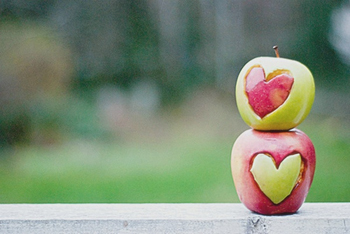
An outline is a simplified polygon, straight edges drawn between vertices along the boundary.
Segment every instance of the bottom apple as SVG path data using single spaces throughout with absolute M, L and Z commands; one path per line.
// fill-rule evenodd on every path
M 313 179 L 316 161 L 314 147 L 311 141 L 307 135 L 298 129 L 294 129 L 287 131 L 265 132 L 251 129 L 242 133 L 237 139 L 233 146 L 231 158 L 231 163 L 232 175 L 238 196 L 242 203 L 249 209 L 254 212 L 267 215 L 290 213 L 296 212 L 301 206 L 305 200 Z

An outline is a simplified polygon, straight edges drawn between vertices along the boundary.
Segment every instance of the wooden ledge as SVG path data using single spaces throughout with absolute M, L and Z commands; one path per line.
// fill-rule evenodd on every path
M 306 233 L 310 234 L 333 233 L 350 233 L 350 203 L 305 203 L 297 213 L 291 215 L 267 216 L 256 214 L 249 211 L 241 204 L 199 204 L 193 203 L 191 204 L 4 204 L 0 205 L 0 233 L 103 233 L 221 233 Z

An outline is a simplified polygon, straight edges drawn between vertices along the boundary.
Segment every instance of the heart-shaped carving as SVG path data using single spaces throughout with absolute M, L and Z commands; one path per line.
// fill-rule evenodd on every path
M 281 202 L 289 195 L 290 195 L 298 180 L 301 170 L 302 166 L 302 162 L 300 154 L 295 154 L 287 156 L 280 164 L 278 168 L 276 167 L 275 162 L 272 157 L 262 153 L 260 153 L 255 157 L 250 171 L 253 174 L 254 178 L 262 192 L 275 204 L 279 204 Z
M 265 72 L 263 68 L 258 66 L 254 66 L 248 73 L 246 77 L 246 94 L 247 94 L 249 103 L 255 113 L 261 118 L 272 112 L 282 105 L 288 97 L 295 79 L 289 74 L 287 70 L 277 70 L 271 73 L 265 78 Z

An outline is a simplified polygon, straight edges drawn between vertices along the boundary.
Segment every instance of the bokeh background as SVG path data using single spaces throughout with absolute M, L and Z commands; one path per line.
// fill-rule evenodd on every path
M 315 144 L 317 155 L 317 167 L 313 185 L 307 198 L 308 202 L 350 201 L 350 94 L 350 2 L 346 0 L 321 1 L 311 0 L 278 1 L 228 0 L 105 0 L 101 1 L 87 0 L 1 0 L 0 8 L 0 203 L 103 202 L 238 202 L 230 170 L 230 152 L 235 139 L 248 127 L 239 116 L 235 102 L 234 87 L 239 71 L 246 62 L 257 56 L 274 56 L 273 45 L 279 45 L 280 55 L 303 62 L 314 74 L 316 85 L 316 99 L 310 115 L 298 128 L 306 132 Z

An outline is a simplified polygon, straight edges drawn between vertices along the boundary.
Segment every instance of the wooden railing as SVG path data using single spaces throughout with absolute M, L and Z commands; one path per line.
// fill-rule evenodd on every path
M 198 233 L 202 234 L 211 233 L 279 233 L 283 234 L 296 233 L 300 234 L 343 233 L 350 233 L 350 203 L 305 203 L 297 213 L 289 215 L 267 216 L 256 214 L 249 211 L 241 204 L 197 204 L 192 204 L 4 204 L 0 205 L 0 233 L 21 233 L 25 234 L 36 233 L 105 233 Z

